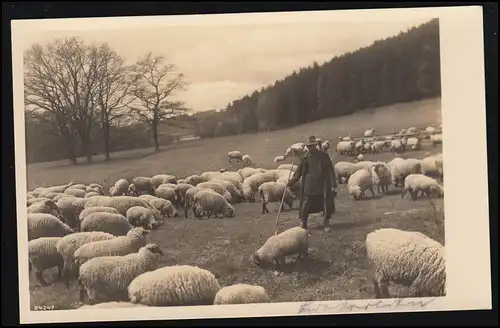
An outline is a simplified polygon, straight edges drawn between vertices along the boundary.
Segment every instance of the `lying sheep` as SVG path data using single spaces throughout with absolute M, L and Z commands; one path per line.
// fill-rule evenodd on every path
M 369 171 L 365 169 L 360 169 L 351 175 L 348 181 L 348 192 L 351 197 L 355 200 L 359 200 L 364 199 L 365 195 L 365 190 L 369 189 L 373 196 L 375 195 L 373 188 L 373 180 L 371 175 Z
M 409 288 L 410 297 L 443 296 L 445 292 L 446 271 L 445 267 L 444 246 L 419 232 L 413 231 L 405 231 L 389 228 L 385 228 L 369 233 L 366 238 L 366 247 L 368 260 L 371 267 L 376 298 L 389 298 L 388 284 L 392 282 L 403 284 Z
M 46 213 L 31 213 L 27 215 L 28 235 L 28 241 L 43 237 L 63 237 L 69 234 L 74 233 L 74 230 L 54 216 L 50 214 Z
M 258 267 L 265 263 L 274 263 L 282 268 L 286 263 L 285 257 L 291 255 L 298 254 L 297 260 L 302 259 L 307 262 L 308 254 L 308 235 L 306 229 L 299 227 L 293 227 L 277 235 L 270 237 L 252 256 L 253 261 Z
M 185 265 L 176 265 L 161 268 L 141 274 L 132 281 L 128 287 L 128 292 L 130 300 L 134 304 L 138 303 L 150 306 L 177 306 L 200 305 L 213 305 L 216 294 L 221 288 L 215 276 L 207 270 L 193 266 Z
M 232 151 L 228 152 L 229 163 L 231 163 L 234 158 L 237 162 L 243 161 L 242 160 L 243 154 L 239 151 Z
M 131 229 L 125 236 L 120 236 L 107 240 L 99 240 L 86 243 L 77 249 L 74 254 L 74 262 L 77 267 L 79 267 L 84 263 L 93 258 L 105 256 L 121 256 L 138 252 L 140 248 L 145 246 L 147 235 L 150 232 L 140 227 Z
M 243 155 L 242 159 L 243 163 L 244 166 L 247 167 L 252 165 L 252 161 L 249 155 Z
M 112 207 L 118 210 L 118 212 L 124 216 L 126 215 L 126 211 L 131 207 L 136 206 L 140 206 L 151 209 L 155 214 L 155 220 L 161 220 L 161 214 L 153 207 L 149 203 L 144 200 L 137 197 L 127 196 L 118 196 L 114 197 L 102 196 L 97 196 L 88 199 L 85 208 L 99 206 Z
M 85 208 L 79 215 L 79 220 L 80 222 L 88 216 L 89 214 L 99 212 L 105 212 L 110 213 L 119 214 L 119 213 L 116 209 L 111 207 L 97 206 L 98 207 L 93 207 Z
M 163 255 L 163 251 L 155 244 L 148 244 L 138 250 L 138 252 L 120 256 L 105 256 L 91 259 L 79 267 L 79 273 L 80 299 L 83 303 L 86 294 L 90 304 L 102 301 L 123 301 L 128 300 L 128 286 L 135 278 L 142 274 L 157 269 L 159 261 Z
M 111 234 L 99 231 L 95 231 L 91 232 L 79 232 L 71 234 L 61 238 L 58 242 L 56 246 L 58 252 L 61 256 L 63 260 L 63 275 L 65 278 L 65 285 L 68 287 L 72 277 L 77 277 L 79 273 L 75 270 L 74 261 L 74 254 L 77 249 L 83 245 L 90 242 L 102 240 L 107 240 L 115 238 L 115 236 Z
M 38 280 L 43 286 L 47 286 L 48 284 L 43 276 L 43 272 L 54 267 L 58 267 L 58 278 L 61 278 L 63 270 L 63 260 L 56 247 L 57 243 L 61 240 L 61 237 L 43 237 L 28 241 L 29 270 L 30 274 L 33 269 Z
M 284 204 L 288 205 L 290 209 L 293 208 L 294 196 L 291 191 L 284 183 L 272 182 L 266 182 L 259 186 L 258 190 L 260 197 L 262 205 L 262 214 L 269 213 L 267 206 L 268 203 L 281 202 L 284 193 L 284 203 L 281 210 L 284 210 Z
M 214 182 L 211 180 L 208 182 L 206 182 L 198 184 L 197 187 L 201 189 L 211 189 L 217 193 L 224 197 L 227 202 L 231 202 L 231 195 L 228 191 L 222 184 Z
M 101 231 L 106 232 L 112 234 L 116 236 L 122 236 L 127 234 L 133 227 L 129 222 L 125 216 L 121 214 L 110 213 L 106 212 L 95 212 L 87 215 L 81 222 L 81 227 L 80 231 L 84 232 L 97 231 Z
M 444 188 L 434 179 L 430 177 L 420 174 L 409 174 L 405 179 L 404 184 L 404 188 L 400 197 L 403 198 L 408 191 L 410 193 L 412 200 L 416 200 L 419 192 L 421 192 L 429 197 L 433 196 L 438 197 L 444 197 Z
M 378 192 L 388 192 L 388 188 L 392 181 L 392 176 L 391 172 L 389 168 L 384 162 L 378 162 L 371 168 L 370 173 L 372 177 L 373 185 L 376 186 Z
M 214 305 L 229 304 L 242 304 L 263 303 L 267 303 L 272 302 L 266 291 L 263 287 L 254 285 L 244 284 L 236 284 L 231 286 L 227 286 L 220 289 L 215 296 Z
M 350 176 L 356 171 L 356 167 L 354 163 L 342 161 L 338 161 L 334 166 L 335 177 L 336 177 L 338 184 L 342 184 L 344 181 L 347 182 Z
M 221 195 L 213 192 L 202 189 L 195 194 L 193 199 L 194 201 L 196 217 L 201 217 L 202 212 L 206 213 L 209 219 L 213 214 L 216 218 L 220 214 L 229 218 L 233 218 L 235 210 L 233 206 Z
M 130 224 L 135 227 L 142 227 L 145 229 L 151 230 L 155 229 L 161 225 L 164 221 L 156 221 L 154 215 L 152 211 L 146 208 L 139 206 L 135 206 L 128 209 L 126 213 L 126 217 Z

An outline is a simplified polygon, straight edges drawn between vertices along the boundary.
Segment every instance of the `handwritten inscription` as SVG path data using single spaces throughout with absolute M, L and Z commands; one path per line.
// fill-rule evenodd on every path
M 358 305 L 345 301 L 332 305 L 326 303 L 316 302 L 306 302 L 302 304 L 299 309 L 298 314 L 308 314 L 324 312 L 349 312 L 357 310 L 385 309 L 392 308 L 425 308 L 429 304 L 433 302 L 436 298 L 432 298 L 430 299 L 417 301 L 413 300 L 398 299 L 394 300 L 384 300 L 370 301 L 362 305 Z
M 35 311 L 41 311 L 54 310 L 55 308 L 55 306 L 53 305 L 35 305 L 34 308 Z

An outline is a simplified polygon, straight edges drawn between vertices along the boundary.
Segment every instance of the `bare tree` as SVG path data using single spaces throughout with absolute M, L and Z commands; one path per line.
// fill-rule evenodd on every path
M 128 76 L 129 71 L 128 67 L 124 66 L 124 59 L 114 50 L 110 48 L 108 44 L 102 44 L 98 50 L 99 63 L 97 67 L 98 71 L 98 86 L 96 96 L 96 101 L 99 108 L 100 118 L 105 156 L 106 160 L 110 160 L 110 132 L 111 128 L 120 118 L 124 118 L 126 109 L 131 100 L 130 93 L 130 88 L 134 80 Z
M 152 132 L 155 151 L 159 151 L 158 128 L 159 123 L 165 122 L 167 118 L 181 114 L 187 111 L 179 101 L 171 101 L 170 98 L 175 92 L 185 90 L 186 82 L 182 73 L 176 73 L 176 68 L 174 65 L 165 63 L 165 58 L 162 56 L 153 56 L 151 52 L 141 57 L 133 67 L 133 85 L 131 91 L 135 101 L 133 106 L 129 106 L 131 113 L 135 115 L 139 120 L 147 124 L 150 128 Z
M 62 40 L 55 40 L 44 47 L 37 44 L 30 47 L 25 54 L 25 74 L 24 78 L 25 90 L 25 104 L 28 110 L 35 114 L 46 111 L 53 115 L 60 135 L 64 138 L 69 158 L 76 165 L 76 139 L 79 138 L 88 162 L 91 161 L 92 153 L 90 139 L 90 133 L 94 117 L 96 83 L 97 77 L 98 47 L 85 45 L 82 41 L 73 37 Z M 39 115 L 40 120 L 47 116 Z

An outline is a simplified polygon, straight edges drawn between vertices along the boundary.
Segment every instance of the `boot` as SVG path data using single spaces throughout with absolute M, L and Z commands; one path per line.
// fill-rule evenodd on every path
M 327 233 L 328 232 L 331 230 L 330 226 L 329 219 L 324 219 L 324 229 Z

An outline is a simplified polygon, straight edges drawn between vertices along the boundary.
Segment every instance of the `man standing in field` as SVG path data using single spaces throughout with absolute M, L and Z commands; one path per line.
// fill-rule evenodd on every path
M 307 223 L 309 214 L 323 212 L 324 216 L 324 228 L 326 232 L 330 230 L 329 220 L 335 211 L 334 197 L 337 195 L 335 190 L 337 186 L 333 165 L 327 153 L 318 149 L 318 140 L 312 135 L 306 144 L 309 151 L 307 155 L 298 166 L 294 174 L 286 186 L 291 188 L 302 178 L 300 185 L 300 198 L 299 215 L 302 227 L 307 229 Z

